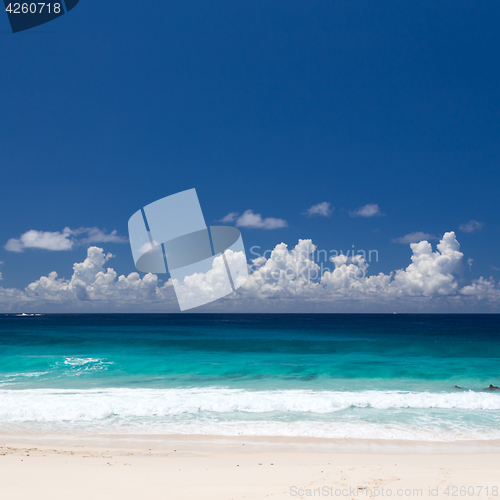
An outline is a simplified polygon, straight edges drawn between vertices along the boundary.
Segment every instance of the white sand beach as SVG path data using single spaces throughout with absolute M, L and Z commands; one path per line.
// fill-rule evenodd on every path
M 338 498 L 345 499 L 386 497 L 405 498 L 432 498 L 474 497 L 493 500 L 500 497 L 500 443 L 421 443 L 378 441 L 362 441 L 252 437 L 151 436 L 29 437 L 2 436 L 0 444 L 0 475 L 2 498 L 13 500 L 35 499 L 67 500 L 150 499 L 236 500 L 302 498 Z

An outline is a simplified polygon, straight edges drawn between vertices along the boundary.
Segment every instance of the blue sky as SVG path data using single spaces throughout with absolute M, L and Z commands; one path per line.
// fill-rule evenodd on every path
M 214 223 L 230 213 L 247 211 L 287 221 L 286 227 L 272 229 L 241 227 L 247 253 L 254 244 L 270 250 L 282 242 L 294 247 L 300 239 L 310 239 L 321 249 L 378 249 L 379 261 L 370 263 L 369 274 L 387 273 L 410 265 L 411 246 L 393 241 L 416 231 L 435 236 L 434 246 L 446 231 L 455 231 L 465 266 L 455 274 L 461 286 L 482 277 L 500 279 L 499 238 L 500 82 L 500 5 L 497 1 L 471 2 L 266 1 L 164 2 L 147 3 L 82 1 L 67 15 L 31 31 L 11 35 L 6 14 L 0 17 L 1 84 L 0 103 L 1 170 L 0 269 L 3 289 L 21 289 L 53 271 L 71 279 L 73 263 L 85 261 L 88 244 L 74 244 L 70 250 L 29 249 L 15 253 L 4 246 L 29 230 L 59 232 L 66 228 L 96 227 L 126 237 L 128 218 L 139 208 L 160 198 L 195 186 L 208 223 Z M 104 241 L 97 245 L 116 256 L 108 262 L 121 276 L 135 271 L 129 245 Z M 329 216 L 306 216 L 308 208 L 325 201 L 335 208 Z M 369 204 L 379 206 L 379 215 L 352 217 L 354 211 Z M 73 237 L 80 240 L 89 236 L 81 232 Z

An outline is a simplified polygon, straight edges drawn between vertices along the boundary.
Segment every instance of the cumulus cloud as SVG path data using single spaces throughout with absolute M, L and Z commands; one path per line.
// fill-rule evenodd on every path
M 261 214 L 255 213 L 250 209 L 241 214 L 234 212 L 230 213 L 220 220 L 225 223 L 235 222 L 237 227 L 252 228 L 258 228 L 270 230 L 274 229 L 283 228 L 288 226 L 286 220 L 271 217 L 263 218 Z
M 369 274 L 369 264 L 363 255 L 336 255 L 330 258 L 328 267 L 317 261 L 317 248 L 311 240 L 301 240 L 291 249 L 284 243 L 277 244 L 267 257 L 258 257 L 251 262 L 248 279 L 242 287 L 225 298 L 203 307 L 203 311 L 256 312 L 260 311 L 307 312 L 409 312 L 480 311 L 500 311 L 500 285 L 492 278 L 480 278 L 465 284 L 460 277 L 464 266 L 464 257 L 454 232 L 446 232 L 435 248 L 427 240 L 411 243 L 412 257 L 408 266 L 388 273 Z M 53 272 L 28 285 L 24 290 L 0 288 L 0 310 L 13 310 L 126 311 L 179 311 L 171 280 L 163 284 L 154 273 L 141 276 L 136 272 L 120 276 L 106 264 L 113 257 L 98 247 L 89 247 L 85 261 L 74 264 L 71 279 L 60 278 Z M 193 283 L 186 281 L 186 293 L 190 293 L 190 287 L 196 280 L 196 287 L 202 286 L 208 297 L 219 284 L 218 273 L 224 270 L 221 260 L 200 282 L 200 276 L 193 276 Z M 245 257 L 229 254 L 228 259 Z
M 462 232 L 471 233 L 478 231 L 480 231 L 484 226 L 484 222 L 480 222 L 473 220 L 471 220 L 468 222 L 460 225 L 459 228 Z
M 57 232 L 30 230 L 24 233 L 18 238 L 12 238 L 8 240 L 4 248 L 8 251 L 20 253 L 27 249 L 43 249 L 53 251 L 68 251 L 73 249 L 77 246 L 86 245 L 94 243 L 124 243 L 128 241 L 126 237 L 119 236 L 116 230 L 108 233 L 104 230 L 95 227 L 72 229 L 66 227 L 61 232 Z
M 329 217 L 335 208 L 331 207 L 331 203 L 325 201 L 312 206 L 305 212 L 305 216 L 306 215 L 310 217 L 315 215 Z
M 290 251 L 284 243 L 277 246 L 268 259 L 260 257 L 253 261 L 254 270 L 240 293 L 247 301 L 251 298 L 258 299 L 267 305 L 266 299 L 288 299 L 293 309 L 343 312 L 350 311 L 367 311 L 376 312 L 396 310 L 403 311 L 435 311 L 490 310 L 500 310 L 500 288 L 494 280 L 481 278 L 461 288 L 457 277 L 463 269 L 463 254 L 454 232 L 444 233 L 435 251 L 427 240 L 410 244 L 412 252 L 411 263 L 406 268 L 393 271 L 387 274 L 368 275 L 368 264 L 362 255 L 338 255 L 330 258 L 335 268 L 321 272 L 313 257 L 317 247 L 309 240 L 300 240 L 298 245 Z
M 418 243 L 412 243 L 410 246 L 413 252 L 411 259 L 412 263 L 404 270 L 399 270 L 394 273 L 394 278 L 389 288 L 395 289 L 397 293 L 401 293 L 411 296 L 419 295 L 424 296 L 439 296 L 455 294 L 458 290 L 458 284 L 454 275 L 461 270 L 463 257 L 463 253 L 459 251 L 460 246 L 454 232 L 447 232 L 437 246 L 437 251 L 432 251 L 432 245 L 427 241 L 422 241 Z
M 239 288 L 245 282 L 247 274 L 247 265 L 246 256 L 243 251 L 234 251 L 228 248 L 223 254 L 214 258 L 210 269 L 197 268 L 196 271 L 189 275 L 172 271 L 172 281 L 179 304 L 182 310 L 193 308 L 208 303 L 232 293 L 232 287 L 228 275 L 229 271 L 235 288 Z
M 312 255 L 316 249 L 311 240 L 300 240 L 293 251 L 289 251 L 287 245 L 283 243 L 277 245 L 271 253 L 269 258 L 261 257 L 253 260 L 253 271 L 249 276 L 243 288 L 242 295 L 247 297 L 260 298 L 309 297 L 313 295 L 320 285 L 313 280 L 319 276 L 320 267 L 312 260 Z
M 500 290 L 495 282 L 493 278 L 486 279 L 483 277 L 478 278 L 480 279 L 475 280 L 469 285 L 464 286 L 460 291 L 461 295 L 472 297 L 480 300 L 484 300 L 496 303 L 500 300 Z
M 258 258 L 253 262 L 256 269 L 251 275 L 243 288 L 261 298 L 270 298 L 276 296 L 300 296 L 304 299 L 311 299 L 332 301 L 340 299 L 371 300 L 389 300 L 404 297 L 427 297 L 456 295 L 460 289 L 454 274 L 460 271 L 463 257 L 454 233 L 450 232 L 444 235 L 434 252 L 430 243 L 426 241 L 411 244 L 412 262 L 407 268 L 394 271 L 389 274 L 367 275 L 368 264 L 362 255 L 339 255 L 330 258 L 335 268 L 319 274 L 319 265 L 313 261 L 313 257 L 316 247 L 311 240 L 300 240 L 298 245 L 290 252 L 284 243 L 279 245 L 273 250 L 269 259 Z
M 90 247 L 87 251 L 87 256 L 83 262 L 75 263 L 73 267 L 73 273 L 70 279 L 59 278 L 57 272 L 51 272 L 28 285 L 24 290 L 0 288 L 0 304 L 4 309 L 21 308 L 49 308 L 56 306 L 56 310 L 133 310 L 145 310 L 155 306 L 160 309 L 171 308 L 176 305 L 174 296 L 171 290 L 171 283 L 165 283 L 161 285 L 157 276 L 150 273 L 142 277 L 136 272 L 119 276 L 114 269 L 105 267 L 106 262 L 113 257 L 110 253 L 105 253 L 101 247 Z
M 438 238 L 431 234 L 419 231 L 417 232 L 413 232 L 401 237 L 395 238 L 391 240 L 394 243 L 406 244 L 415 243 L 419 242 L 423 240 L 434 240 Z
M 384 215 L 379 208 L 378 204 L 368 204 L 364 206 L 357 209 L 353 211 L 349 211 L 350 217 L 369 217 L 382 216 Z

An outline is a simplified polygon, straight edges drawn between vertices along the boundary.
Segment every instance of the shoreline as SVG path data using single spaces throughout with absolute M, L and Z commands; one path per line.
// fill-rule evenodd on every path
M 0 434 L 0 446 L 43 446 L 78 447 L 126 449 L 151 449 L 161 451 L 169 450 L 175 445 L 193 450 L 200 448 L 213 447 L 220 451 L 230 450 L 245 444 L 248 448 L 270 451 L 295 452 L 385 454 L 493 454 L 500 453 L 500 440 L 488 441 L 422 441 L 376 439 L 298 437 L 286 436 L 261 436 L 247 435 L 235 436 L 195 434 L 40 434 Z

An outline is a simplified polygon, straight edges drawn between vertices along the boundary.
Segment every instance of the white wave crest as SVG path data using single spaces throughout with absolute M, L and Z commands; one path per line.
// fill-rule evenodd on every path
M 105 359 L 98 358 L 94 358 L 66 357 L 63 362 L 57 362 L 55 365 L 64 366 L 71 370 L 71 374 L 78 376 L 84 373 L 107 370 L 108 366 L 114 363 Z
M 445 393 L 378 391 L 345 392 L 329 391 L 286 390 L 276 391 L 249 391 L 241 389 L 207 388 L 165 389 L 113 389 L 73 390 L 53 389 L 7 390 L 0 391 L 0 421 L 4 418 L 9 407 L 18 409 L 16 415 L 23 407 L 28 414 L 34 410 L 57 420 L 69 420 L 89 414 L 92 419 L 97 408 L 109 408 L 109 412 L 99 411 L 103 418 L 110 415 L 137 416 L 196 414 L 203 412 L 227 413 L 232 412 L 262 413 L 271 412 L 300 412 L 324 414 L 344 410 L 351 407 L 384 409 L 397 408 L 430 408 L 476 410 L 500 410 L 500 395 L 491 393 L 478 393 L 470 391 L 459 393 Z
M 83 358 L 73 357 L 69 357 L 64 360 L 64 364 L 66 365 L 75 366 L 80 366 L 98 363 L 102 363 L 103 360 L 99 358 Z

